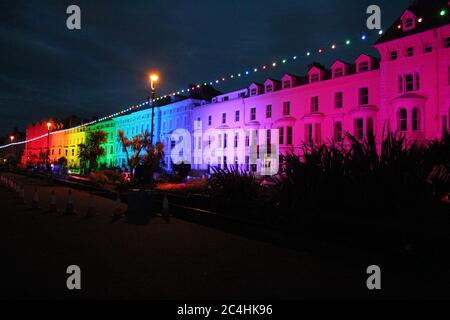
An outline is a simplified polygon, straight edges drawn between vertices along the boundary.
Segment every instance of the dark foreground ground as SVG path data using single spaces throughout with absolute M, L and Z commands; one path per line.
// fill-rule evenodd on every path
M 121 220 L 113 222 L 110 217 L 116 205 L 113 201 L 97 198 L 98 215 L 90 219 L 84 218 L 89 198 L 87 193 L 74 190 L 74 202 L 78 215 L 69 217 L 30 209 L 29 204 L 21 204 L 18 198 L 4 186 L 0 186 L 0 275 L 0 297 L 4 299 L 36 298 L 41 299 L 103 298 L 130 299 L 244 299 L 373 298 L 418 298 L 449 297 L 450 293 L 436 292 L 434 284 L 380 266 L 382 270 L 382 291 L 369 292 L 366 287 L 366 263 L 359 263 L 356 256 L 350 264 L 342 260 L 312 253 L 295 251 L 175 219 L 169 225 L 159 219 L 152 220 L 146 225 L 137 225 Z M 16 177 L 20 182 L 25 184 L 28 203 L 35 187 L 39 188 L 42 208 L 47 209 L 51 190 L 57 191 L 59 211 L 64 211 L 67 188 L 59 187 L 46 187 L 42 182 L 22 177 Z M 82 290 L 75 292 L 66 289 L 66 268 L 70 265 L 79 265 L 82 271 Z

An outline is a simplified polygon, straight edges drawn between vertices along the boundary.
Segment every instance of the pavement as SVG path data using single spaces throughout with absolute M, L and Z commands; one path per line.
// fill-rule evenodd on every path
M 170 224 L 156 217 L 144 224 L 131 223 L 125 219 L 113 220 L 111 216 L 117 206 L 116 201 L 95 197 L 97 215 L 92 218 L 86 218 L 90 196 L 87 192 L 72 190 L 74 207 L 77 214 L 72 216 L 64 216 L 69 187 L 49 186 L 43 181 L 7 174 L 25 188 L 26 203 L 22 204 L 19 196 L 4 185 L 0 185 L 0 270 L 2 277 L 0 284 L 0 299 L 203 299 L 321 299 L 433 297 L 433 287 L 392 274 L 382 266 L 382 291 L 369 291 L 366 286 L 366 264 L 349 264 L 338 260 L 279 247 L 271 244 L 246 238 L 173 218 Z M 66 288 L 66 268 L 71 265 L 79 265 L 82 273 L 82 290 L 71 291 Z M 52 191 L 56 192 L 58 213 L 48 213 Z M 36 187 L 38 190 L 41 210 L 32 209 L 31 205 Z

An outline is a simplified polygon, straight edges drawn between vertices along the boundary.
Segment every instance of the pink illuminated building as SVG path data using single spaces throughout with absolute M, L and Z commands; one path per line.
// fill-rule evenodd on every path
M 448 11 L 448 4 L 444 1 L 416 1 L 401 17 L 374 45 L 378 51 L 380 58 L 376 58 L 363 54 L 359 55 L 351 65 L 337 59 L 328 69 L 316 63 L 310 65 L 307 75 L 302 77 L 286 74 L 279 80 L 269 79 L 260 84 L 252 83 L 248 88 L 215 97 L 211 103 L 194 109 L 193 118 L 202 121 L 203 131 L 213 128 L 222 130 L 231 129 L 279 129 L 280 153 L 293 152 L 298 154 L 305 143 L 317 143 L 333 141 L 340 141 L 347 132 L 360 139 L 373 132 L 379 142 L 385 130 L 403 133 L 408 139 L 420 142 L 438 137 L 449 128 L 450 106 L 450 30 L 448 15 L 440 11 L 444 8 Z M 219 163 L 233 164 L 233 159 L 217 159 Z M 228 147 L 236 146 L 229 138 Z M 202 169 L 206 164 L 197 167 Z

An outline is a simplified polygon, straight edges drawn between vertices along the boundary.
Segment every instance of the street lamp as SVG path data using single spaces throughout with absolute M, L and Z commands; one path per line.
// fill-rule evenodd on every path
M 151 117 L 151 130 L 150 134 L 151 138 L 150 137 L 151 145 L 153 145 L 154 129 L 154 108 L 155 104 L 154 100 L 156 99 L 156 84 L 159 80 L 159 76 L 153 73 L 149 75 L 150 86 L 151 88 L 151 96 L 148 97 L 148 104 L 151 105 L 152 110 Z
M 11 148 L 12 150 L 11 151 L 14 156 L 16 155 L 16 154 L 15 145 L 14 147 L 13 143 L 15 139 L 15 136 L 13 135 L 10 136 Z
M 47 164 L 47 168 L 49 168 L 49 166 L 50 158 L 49 160 L 50 154 L 50 149 L 49 151 L 50 143 L 50 129 L 52 125 L 49 121 L 47 124 L 47 155 L 46 160 Z

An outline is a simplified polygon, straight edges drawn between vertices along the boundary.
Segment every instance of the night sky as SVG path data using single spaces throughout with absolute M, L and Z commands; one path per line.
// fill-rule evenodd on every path
M 298 54 L 302 59 L 276 70 L 219 85 L 217 89 L 224 92 L 246 86 L 253 81 L 262 81 L 268 77 L 279 77 L 284 71 L 304 76 L 308 64 L 314 61 L 322 63 L 327 67 L 337 58 L 351 62 L 361 52 L 376 54 L 370 45 L 377 39 L 377 33 L 366 29 L 366 8 L 373 3 L 382 7 L 382 21 L 384 30 L 390 26 L 413 0 L 316 0 L 312 1 L 302 0 L 207 0 L 183 1 L 161 0 L 70 0 L 0 0 L 0 134 L 7 134 L 15 125 L 24 130 L 27 124 L 50 116 L 65 117 L 73 114 L 86 117 L 106 115 L 143 101 L 148 94 L 147 73 L 154 69 L 158 70 L 162 78 L 157 92 L 164 94 L 184 88 L 190 83 L 202 83 Z M 341 43 L 348 37 L 355 37 L 366 32 L 370 37 L 367 42 L 354 41 L 351 48 L 339 48 L 332 53 L 309 58 L 303 57 L 305 51 L 329 46 L 334 42 Z M 66 27 L 66 7 L 72 4 L 80 5 L 82 12 L 82 31 L 69 31 Z

